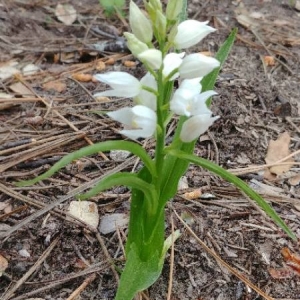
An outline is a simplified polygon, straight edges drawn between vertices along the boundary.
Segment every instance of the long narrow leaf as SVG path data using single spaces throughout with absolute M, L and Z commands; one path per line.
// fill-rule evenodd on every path
M 252 199 L 272 218 L 274 222 L 286 232 L 293 240 L 298 240 L 294 234 L 285 223 L 278 215 L 270 205 L 257 193 L 252 189 L 243 181 L 234 175 L 227 171 L 221 167 L 203 158 L 201 158 L 191 154 L 187 154 L 181 151 L 175 150 L 170 150 L 169 154 L 173 156 L 190 162 L 198 165 L 218 175 L 229 182 L 233 184 L 244 192 L 248 196 Z
M 142 191 L 146 197 L 150 199 L 152 203 L 151 204 L 152 209 L 155 209 L 155 204 L 157 197 L 155 187 L 151 184 L 146 182 L 138 177 L 138 175 L 134 173 L 123 172 L 119 173 L 113 174 L 104 178 L 99 182 L 88 192 L 77 197 L 81 200 L 84 200 L 91 197 L 96 195 L 102 191 L 106 189 L 110 188 L 114 186 L 122 186 L 122 185 L 137 189 Z
M 219 49 L 216 55 L 216 60 L 217 58 L 220 62 L 220 67 L 216 69 L 203 78 L 201 82 L 202 86 L 202 92 L 213 89 L 218 75 L 221 69 L 229 54 L 234 43 L 237 32 L 237 28 L 234 28 L 228 37 Z
M 89 155 L 90 155 L 111 150 L 125 150 L 130 152 L 136 155 L 143 161 L 145 165 L 152 175 L 155 175 L 156 171 L 155 170 L 155 166 L 153 162 L 145 150 L 140 146 L 137 143 L 126 141 L 119 140 L 121 141 L 108 141 L 99 143 L 82 148 L 76 151 L 65 156 L 51 167 L 48 171 L 35 178 L 31 180 L 22 181 L 15 184 L 20 187 L 32 185 L 39 181 L 47 178 L 51 176 L 59 170 L 67 165 L 73 161 Z
M 179 22 L 182 22 L 186 20 L 187 18 L 187 0 L 183 0 L 182 6 L 182 10 L 179 16 Z

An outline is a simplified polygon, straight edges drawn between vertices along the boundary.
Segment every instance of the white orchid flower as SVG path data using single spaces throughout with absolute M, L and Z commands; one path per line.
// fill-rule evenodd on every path
M 124 35 L 127 41 L 127 46 L 131 53 L 136 57 L 141 53 L 149 49 L 149 47 L 144 43 L 137 38 L 134 34 L 127 32 L 125 32 Z
M 147 44 L 151 42 L 153 37 L 153 32 L 152 25 L 150 21 L 139 8 L 133 1 L 130 1 L 130 5 L 129 9 L 130 11 L 129 16 L 129 20 L 130 26 L 134 35 L 141 41 Z
M 207 99 L 212 96 L 218 94 L 214 91 L 210 90 L 199 94 L 199 92 L 195 89 L 187 89 L 188 86 L 193 86 L 196 82 L 188 80 L 184 83 L 174 94 L 172 99 L 170 103 L 170 109 L 175 113 L 179 115 L 190 117 L 189 119 L 184 122 L 180 135 L 180 139 L 184 142 L 190 142 L 194 140 L 206 131 L 219 117 L 211 117 L 212 113 L 206 104 Z
M 124 124 L 124 129 L 119 132 L 131 139 L 135 140 L 139 138 L 147 138 L 153 136 L 155 132 L 156 128 L 157 120 L 156 113 L 148 107 L 142 105 L 138 105 L 131 108 L 129 107 L 125 107 L 115 111 L 107 113 L 108 116 L 115 120 Z
M 179 115 L 184 115 L 188 117 L 200 114 L 210 114 L 211 116 L 211 112 L 206 104 L 206 100 L 210 97 L 217 94 L 215 91 L 207 91 L 200 94 L 195 94 L 195 91 L 187 89 L 179 88 L 174 94 L 172 99 L 170 103 L 170 109 L 175 113 Z
M 168 77 L 172 72 L 180 67 L 183 61 L 183 58 L 185 54 L 185 52 L 181 52 L 183 53 L 170 53 L 166 55 L 163 61 L 163 74 L 164 78 Z M 170 80 L 174 80 L 179 76 L 179 72 L 176 72 L 170 79 Z
M 200 83 L 203 78 L 204 77 L 196 77 L 198 78 L 188 79 L 184 79 L 180 84 L 179 89 L 186 89 L 195 92 L 195 94 L 199 94 L 201 91 L 202 87 L 201 83 Z
M 201 41 L 203 39 L 210 33 L 215 31 L 217 30 L 207 25 L 208 21 L 204 22 L 200 22 L 195 20 L 186 20 L 179 24 L 177 28 L 177 34 L 175 35 L 173 43 L 177 49 L 185 49 L 195 45 Z
M 184 142 L 190 142 L 196 139 L 201 135 L 208 130 L 208 129 L 213 123 L 215 121 L 219 118 L 219 116 L 213 117 L 211 117 L 211 114 L 201 114 L 193 116 L 186 121 L 184 123 L 182 127 L 180 135 L 180 139 Z
M 133 76 L 125 72 L 109 72 L 104 74 L 97 74 L 94 76 L 97 80 L 105 83 L 111 86 L 112 90 L 109 90 L 97 93 L 94 95 L 95 97 L 102 96 L 125 97 L 129 98 L 134 97 L 138 95 L 142 89 L 142 86 L 139 80 Z
M 160 68 L 162 64 L 162 53 L 160 50 L 154 49 L 149 49 L 145 51 L 144 51 L 137 56 L 138 59 L 151 68 L 151 69 L 156 70 Z
M 157 107 L 157 99 L 156 95 L 144 89 L 142 89 L 139 94 L 135 97 L 134 98 L 134 103 L 146 106 L 154 111 L 156 111 Z M 155 91 L 157 91 L 157 82 L 153 76 L 148 72 L 140 81 L 140 85 L 148 87 Z
M 210 57 L 204 55 L 199 53 L 195 53 L 187 56 L 182 60 L 182 63 L 179 68 L 179 72 L 181 77 L 185 79 L 191 79 L 199 77 L 203 77 L 208 74 L 214 69 L 220 66 L 220 62 L 217 59 Z

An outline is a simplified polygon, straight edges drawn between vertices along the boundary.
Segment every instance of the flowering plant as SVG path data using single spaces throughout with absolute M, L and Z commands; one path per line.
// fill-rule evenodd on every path
M 138 174 L 124 172 L 110 175 L 103 179 L 85 194 L 79 195 L 79 199 L 85 199 L 115 185 L 125 185 L 132 188 L 129 230 L 126 246 L 126 264 L 122 274 L 116 297 L 117 300 L 132 299 L 136 293 L 152 285 L 161 274 L 164 259 L 172 239 L 164 238 L 165 205 L 176 193 L 179 180 L 192 162 L 211 171 L 237 186 L 246 194 L 257 202 L 290 237 L 295 238 L 293 234 L 271 207 L 255 192 L 246 185 L 243 181 L 211 162 L 192 154 L 197 140 L 219 117 L 213 115 L 209 107 L 211 97 L 217 94 L 212 89 L 221 66 L 225 60 L 233 44 L 236 33 L 235 29 L 230 35 L 217 53 L 216 58 L 208 57 L 198 53 L 188 54 L 181 51 L 195 45 L 210 33 L 216 31 L 206 23 L 193 20 L 180 21 L 185 12 L 185 2 L 181 0 L 169 0 L 165 13 L 159 0 L 144 1 L 147 14 L 146 16 L 132 0 L 130 3 L 129 23 L 133 33 L 125 33 L 129 49 L 144 65 L 147 71 L 146 75 L 140 80 L 125 72 L 112 72 L 94 75 L 96 79 L 110 86 L 110 90 L 99 92 L 96 96 L 128 97 L 133 99 L 134 105 L 107 113 L 109 117 L 123 124 L 124 128 L 119 133 L 133 141 L 111 141 L 103 142 L 83 148 L 66 156 L 47 172 L 30 181 L 19 183 L 19 185 L 29 185 L 46 178 L 75 159 L 98 152 L 116 149 L 127 150 L 136 155 L 142 160 L 144 166 Z M 140 138 L 154 138 L 156 142 L 155 156 L 153 160 L 142 147 L 134 141 Z M 166 128 L 174 116 L 180 116 L 171 144 L 166 143 Z M 174 92 L 174 81 L 179 81 L 179 88 Z

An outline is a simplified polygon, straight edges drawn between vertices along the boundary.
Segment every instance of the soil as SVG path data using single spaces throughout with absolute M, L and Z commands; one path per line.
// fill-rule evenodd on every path
M 128 105 L 128 99 L 96 101 L 92 95 L 106 87 L 88 77 L 86 81 L 81 77 L 111 70 L 124 70 L 140 78 L 145 72 L 128 52 L 121 38 L 103 36 L 103 32 L 122 34 L 127 28 L 126 17 L 119 16 L 105 17 L 97 0 L 67 1 L 77 11 L 77 20 L 71 26 L 60 22 L 54 14 L 57 1 L 13 0 L 0 2 L 0 69 L 10 62 L 18 71 L 32 63 L 40 68 L 38 73 L 0 77 L 0 229 L 1 238 L 0 255 L 8 260 L 8 267 L 0 280 L 0 299 L 26 299 L 39 297 L 45 299 L 113 299 L 117 288 L 116 274 L 107 262 L 113 258 L 121 268 L 124 262 L 121 246 L 126 240 L 126 226 L 107 234 L 99 233 L 86 225 L 66 216 L 67 207 L 78 189 L 82 191 L 92 180 L 117 169 L 130 171 L 140 166 L 132 159 L 97 155 L 76 161 L 47 180 L 28 188 L 16 188 L 14 183 L 22 179 L 30 179 L 46 170 L 64 155 L 90 143 L 121 138 L 118 133 L 119 125 L 108 118 L 103 112 Z M 217 81 L 212 109 L 221 118 L 198 140 L 195 153 L 218 163 L 226 169 L 231 169 L 261 194 L 274 208 L 296 235 L 300 238 L 300 224 L 299 169 L 296 164 L 300 159 L 296 152 L 299 147 L 300 77 L 300 14 L 287 1 L 228 1 L 207 1 L 191 0 L 188 7 L 189 18 L 208 21 L 218 30 L 192 50 L 215 53 L 234 27 L 238 27 L 238 37 Z M 174 245 L 174 256 L 168 254 L 161 278 L 152 286 L 136 299 L 167 299 L 171 265 L 173 270 L 171 299 L 236 299 L 300 299 L 300 256 L 299 243 L 293 241 L 248 199 L 231 185 L 205 170 L 191 166 L 186 175 L 188 189 L 179 191 L 166 209 L 167 217 L 166 223 L 167 233 L 171 232 L 172 224 L 183 233 Z M 253 165 L 264 166 L 269 142 L 278 139 L 285 131 L 290 135 L 289 151 L 294 154 L 295 164 L 281 175 L 270 174 L 263 166 L 260 170 L 246 171 L 246 167 Z M 127 189 L 118 187 L 93 198 L 101 217 L 116 213 L 128 214 L 130 193 Z M 198 239 L 179 221 L 174 210 L 188 223 Z M 145 143 L 146 150 L 153 151 L 153 140 Z M 4 100 L 4 93 L 14 97 Z M 274 57 L 274 61 L 268 62 L 267 56 Z M 262 291 L 260 296 L 254 287 Z M 210 250 L 203 247 L 202 241 Z M 247 278 L 254 286 L 250 287 Z

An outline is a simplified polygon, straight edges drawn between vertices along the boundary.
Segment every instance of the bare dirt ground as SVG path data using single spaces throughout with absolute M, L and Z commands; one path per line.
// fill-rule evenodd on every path
M 68 1 L 77 11 L 77 20 L 71 25 L 66 25 L 55 17 L 56 1 L 12 0 L 0 2 L 0 232 L 1 236 L 0 257 L 7 259 L 8 267 L 0 280 L 0 299 L 26 299 L 38 297 L 44 299 L 113 299 L 116 290 L 118 274 L 109 265 L 111 258 L 121 267 L 124 261 L 122 246 L 126 237 L 126 226 L 108 234 L 100 233 L 73 219 L 66 217 L 67 208 L 77 191 L 83 191 L 92 180 L 115 170 L 131 170 L 139 167 L 134 159 L 98 155 L 77 161 L 49 179 L 28 188 L 16 188 L 14 184 L 18 180 L 31 178 L 43 172 L 64 155 L 91 143 L 121 138 L 117 132 L 119 125 L 110 120 L 103 112 L 127 105 L 128 99 L 96 101 L 91 94 L 106 87 L 91 80 L 91 75 L 109 70 L 125 70 L 140 78 L 144 72 L 139 63 L 123 50 L 122 40 L 105 36 L 103 32 L 122 34 L 127 28 L 126 17 L 106 18 L 96 0 Z M 233 49 L 217 81 L 216 89 L 219 94 L 214 100 L 212 110 L 222 118 L 197 143 L 196 153 L 212 160 L 237 174 L 263 195 L 300 238 L 299 155 L 295 152 L 299 149 L 300 75 L 300 14 L 285 1 L 195 1 L 189 1 L 189 17 L 203 21 L 207 20 L 219 30 L 194 49 L 215 53 L 233 27 L 239 27 L 238 36 Z M 191 167 L 186 175 L 189 189 L 180 191 L 167 208 L 167 232 L 171 232 L 172 219 L 175 228 L 182 230 L 182 235 L 175 245 L 174 256 L 167 257 L 162 276 L 149 290 L 140 295 L 138 299 L 166 299 L 169 283 L 169 269 L 173 265 L 172 292 L 171 299 L 236 299 L 300 299 L 300 274 L 299 243 L 294 242 L 234 187 L 202 169 Z M 130 193 L 127 189 L 119 187 L 93 198 L 101 217 L 116 213 L 128 214 Z M 285 138 L 279 149 L 289 148 L 294 157 L 294 163 L 276 174 L 271 174 L 264 166 L 270 140 L 277 140 L 283 133 Z M 174 210 L 184 218 L 198 238 L 192 235 L 175 215 Z M 153 140 L 144 143 L 146 149 L 153 151 Z M 201 195 L 187 194 L 201 189 Z M 260 166 L 256 169 L 246 169 L 252 165 Z M 34 73 L 31 64 L 39 68 Z M 211 252 L 203 247 L 201 243 L 205 244 Z M 260 289 L 261 296 L 254 289 Z

